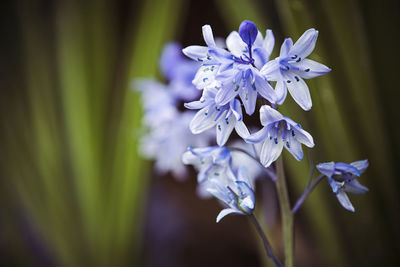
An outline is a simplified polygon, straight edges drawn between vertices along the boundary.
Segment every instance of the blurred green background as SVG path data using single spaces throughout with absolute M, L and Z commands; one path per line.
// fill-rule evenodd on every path
M 156 177 L 150 169 L 151 165 L 140 159 L 137 150 L 137 133 L 141 118 L 141 108 L 138 96 L 129 87 L 134 77 L 159 77 L 158 60 L 163 44 L 171 40 L 179 40 L 183 45 L 202 44 L 201 26 L 210 23 L 216 36 L 225 37 L 245 19 L 253 20 L 262 32 L 271 27 L 276 37 L 275 56 L 284 37 L 291 36 L 295 41 L 307 28 L 314 27 L 320 31 L 317 48 L 312 57 L 332 68 L 332 73 L 308 82 L 314 103 L 312 111 L 304 112 L 289 99 L 282 108 L 313 134 L 316 144 L 313 153 L 315 163 L 332 160 L 349 162 L 368 157 L 371 166 L 360 181 L 371 189 L 365 196 L 350 196 L 358 212 L 351 214 L 340 207 L 326 182 L 320 185 L 299 213 L 296 222 L 297 266 L 400 266 L 400 204 L 399 187 L 400 134 L 398 104 L 399 89 L 398 81 L 400 6 L 399 1 L 349 0 L 271 0 L 265 1 L 217 0 L 213 1 L 157 0 L 140 1 L 17 0 L 1 2 L 1 18 L 0 171 L 0 266 L 260 266 L 264 261 L 258 255 L 257 240 L 244 217 L 232 217 L 217 225 L 214 220 L 219 208 L 215 201 L 201 201 L 195 195 L 194 177 L 184 182 L 177 182 L 170 177 Z M 302 191 L 308 176 L 308 163 L 285 158 L 293 202 Z M 281 251 L 279 224 L 271 224 L 268 229 L 277 248 Z M 276 213 L 275 206 L 264 202 L 258 206 L 267 209 L 264 213 Z M 272 190 L 260 182 L 264 193 Z

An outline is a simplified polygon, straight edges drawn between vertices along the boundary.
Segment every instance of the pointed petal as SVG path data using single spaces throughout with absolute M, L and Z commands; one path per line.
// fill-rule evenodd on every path
M 271 102 L 275 102 L 273 101 L 277 99 L 277 96 L 274 90 L 267 80 L 264 80 L 261 76 L 256 74 L 255 77 L 255 85 L 256 89 L 261 96 Z
M 333 162 L 321 163 L 317 165 L 316 164 L 316 168 L 323 174 L 328 177 L 330 177 L 334 174 L 335 168 L 335 163 L 332 161 Z
M 283 43 L 280 50 L 280 57 L 283 58 L 287 56 L 290 50 L 293 46 L 293 42 L 291 38 L 286 38 Z
M 343 182 L 339 182 L 334 179 L 330 177 L 328 177 L 328 181 L 330 185 L 333 192 L 333 193 L 338 194 L 342 189 L 344 184 Z
M 344 191 L 342 191 L 337 194 L 336 193 L 337 198 L 342 206 L 346 209 L 352 212 L 355 212 L 355 210 L 347 195 Z
M 344 190 L 347 192 L 357 194 L 363 194 L 369 191 L 369 189 L 360 183 L 355 179 L 353 179 L 349 182 L 346 182 L 344 186 Z
M 294 156 L 296 160 L 301 161 L 303 158 L 303 151 L 301 145 L 302 144 L 298 141 L 289 133 L 285 144 L 285 148 Z
M 209 48 L 204 46 L 193 45 L 187 47 L 182 50 L 183 54 L 192 59 L 198 61 L 202 61 L 202 59 L 206 57 Z
M 225 216 L 233 213 L 236 214 L 244 214 L 243 212 L 236 210 L 235 210 L 231 208 L 225 208 L 227 209 L 223 209 L 218 215 L 216 219 L 216 221 L 217 223 L 221 221 Z
M 218 116 L 218 112 L 215 112 L 213 107 L 205 107 L 196 113 L 196 114 L 190 123 L 190 130 L 191 130 L 193 134 L 198 134 L 202 132 L 215 126 L 216 125 L 215 118 Z
M 216 73 L 217 73 L 217 68 L 216 68 L 213 66 L 201 66 L 197 72 L 192 82 L 196 87 L 198 89 L 203 89 L 214 82 Z
M 308 59 L 304 59 L 300 61 L 300 62 L 292 64 L 295 67 L 299 68 L 301 70 L 297 71 L 292 71 L 301 77 L 305 79 L 308 79 L 320 76 L 327 73 L 331 71 L 331 69 L 324 65 L 315 61 Z
M 268 134 L 268 127 L 263 127 L 262 129 L 257 132 L 253 134 L 252 134 L 246 138 L 245 137 L 245 142 L 254 144 L 255 143 L 259 143 L 263 141 L 267 138 Z
M 275 42 L 275 39 L 272 30 L 268 29 L 267 28 L 266 35 L 266 36 L 263 42 L 263 46 L 265 49 L 268 55 L 267 61 L 273 50 Z
M 355 167 L 351 165 L 346 163 L 339 162 L 335 164 L 335 169 L 344 173 L 349 173 L 356 176 L 360 176 L 361 174 L 359 170 Z
M 216 47 L 216 45 L 214 39 L 212 30 L 210 25 L 205 25 L 202 27 L 203 37 L 208 47 Z
M 240 121 L 242 120 L 242 110 L 240 102 L 238 99 L 234 99 L 234 100 L 230 102 L 230 108 L 232 111 L 237 120 Z
M 254 113 L 256 105 L 257 96 L 257 92 L 255 88 L 248 84 L 247 86 L 239 90 L 239 94 L 245 109 L 246 113 L 246 114 L 251 115 Z
M 240 137 L 244 139 L 250 136 L 250 134 L 246 126 L 243 121 L 237 121 L 235 125 L 235 129 L 237 133 Z
M 284 116 L 278 112 L 278 111 L 267 105 L 263 105 L 260 109 L 260 120 L 262 125 L 265 126 L 266 126 L 277 121 L 283 120 L 284 118 Z
M 275 102 L 275 104 L 282 105 L 284 102 L 286 98 L 287 94 L 287 88 L 285 82 L 282 80 L 278 80 L 275 87 L 275 92 L 277 96 L 277 98 Z
M 286 73 L 284 76 L 285 80 L 287 80 L 286 85 L 291 95 L 295 101 L 302 109 L 307 110 L 305 111 L 310 110 L 312 106 L 312 102 L 309 90 L 307 85 L 302 78 L 298 77 L 299 76 L 294 76 L 294 78 L 289 77 Z
M 308 132 L 298 127 L 294 127 L 293 129 L 295 134 L 295 138 L 301 143 L 311 148 L 314 147 L 314 143 L 313 138 Z
M 234 56 L 239 57 L 243 55 L 247 49 L 247 46 L 243 41 L 239 35 L 239 33 L 235 31 L 234 31 L 230 33 L 226 40 L 226 45 L 228 49 Z
M 238 95 L 239 91 L 239 85 L 233 83 L 232 79 L 226 79 L 222 86 L 218 91 L 215 98 L 215 102 L 219 105 L 224 105 L 228 103 L 232 100 Z
M 225 119 L 226 118 L 219 119 L 216 128 L 216 137 L 217 143 L 219 146 L 223 146 L 227 141 L 231 133 L 234 128 L 235 124 L 235 120 L 234 116 L 230 116 L 229 118 Z
M 369 163 L 368 159 L 364 159 L 366 160 L 362 160 L 351 163 L 351 165 L 357 168 L 361 174 L 368 168 L 369 164 Z
M 303 33 L 303 34 L 296 42 L 293 46 L 290 52 L 291 55 L 296 55 L 302 59 L 306 58 L 314 49 L 318 35 L 318 31 L 312 28 Z
M 209 104 L 209 101 L 191 101 L 193 102 L 185 103 L 184 104 L 185 108 L 190 109 L 195 109 L 193 110 L 200 109 L 201 109 L 205 107 Z
M 260 161 L 266 168 L 270 166 L 280 155 L 282 151 L 283 147 L 283 143 L 281 139 L 279 137 L 276 144 L 274 139 L 267 138 L 263 144 L 260 154 Z
M 260 73 L 261 75 L 269 81 L 276 81 L 281 80 L 280 68 L 279 61 L 276 59 L 275 59 L 268 62 L 261 68 Z

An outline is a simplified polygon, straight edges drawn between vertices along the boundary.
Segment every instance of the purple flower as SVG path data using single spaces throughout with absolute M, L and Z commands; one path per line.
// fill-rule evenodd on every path
M 260 154 L 260 161 L 265 167 L 269 167 L 280 155 L 284 146 L 298 161 L 301 161 L 303 157 L 303 153 L 301 143 L 309 147 L 313 147 L 314 144 L 312 136 L 301 128 L 301 126 L 289 118 L 284 116 L 269 106 L 265 105 L 260 108 L 260 117 L 261 123 L 264 127 L 256 133 L 246 138 L 245 141 L 251 143 L 258 143 L 263 142 Z
M 288 90 L 298 105 L 305 110 L 311 109 L 312 103 L 310 93 L 307 85 L 303 79 L 309 79 L 328 73 L 331 69 L 317 62 L 306 58 L 314 49 L 318 35 L 318 31 L 314 29 L 309 29 L 302 35 L 294 45 L 291 38 L 286 38 L 281 47 L 280 56 L 264 65 L 261 70 L 261 75 L 270 81 L 277 81 L 275 90 L 278 95 L 278 99 L 277 104 L 282 104 L 286 97 Z
M 229 207 L 222 210 L 218 215 L 216 219 L 217 224 L 222 218 L 230 214 L 251 215 L 255 207 L 255 197 L 254 192 L 249 183 L 248 177 L 244 168 L 239 168 L 239 169 L 234 179 L 211 179 L 206 183 L 207 191 L 220 200 Z
M 215 96 L 217 93 L 217 88 L 213 88 L 209 89 L 205 89 L 200 100 L 188 103 L 185 103 L 185 107 L 189 109 L 200 109 L 190 123 L 190 129 L 193 134 L 198 134 L 215 126 L 216 128 L 216 136 L 218 146 L 223 146 L 227 141 L 233 129 L 243 138 L 249 135 L 247 128 L 243 122 L 242 111 L 239 100 L 233 99 L 228 103 L 224 105 L 218 105 L 215 101 Z
M 333 192 L 336 194 L 338 200 L 343 207 L 348 210 L 354 212 L 355 210 L 346 193 L 347 192 L 357 194 L 363 194 L 369 191 L 368 188 L 359 183 L 356 178 L 360 176 L 367 168 L 369 164 L 368 160 L 361 160 L 349 164 L 340 162 L 336 163 L 335 162 L 321 163 L 316 166 L 319 171 L 328 178 L 328 180 Z
M 266 39 L 264 40 L 254 23 L 245 20 L 241 25 L 238 32 L 232 32 L 227 38 L 226 43 L 228 51 L 222 48 L 216 46 L 210 25 L 203 26 L 203 34 L 207 47 L 203 46 L 190 46 L 182 50 L 184 54 L 193 59 L 201 62 L 202 64 L 192 83 L 199 89 L 218 89 L 215 95 L 215 103 L 219 106 L 224 106 L 239 96 L 245 108 L 247 114 L 251 115 L 254 112 L 258 95 L 272 102 L 277 102 L 277 97 L 274 90 L 265 78 L 261 76 L 259 70 L 268 60 L 274 44 L 274 38 L 271 31 L 267 31 Z

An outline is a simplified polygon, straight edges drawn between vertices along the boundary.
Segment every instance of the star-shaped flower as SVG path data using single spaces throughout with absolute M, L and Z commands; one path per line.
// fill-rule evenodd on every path
M 256 133 L 246 138 L 245 141 L 251 143 L 258 143 L 263 142 L 260 154 L 260 161 L 265 167 L 269 167 L 280 155 L 284 146 L 299 162 L 303 157 L 303 153 L 301 144 L 303 144 L 310 148 L 314 146 L 313 138 L 310 134 L 302 129 L 301 126 L 289 118 L 284 116 L 276 110 L 266 104 L 260 108 L 260 117 L 261 123 L 264 127 Z
M 355 194 L 363 194 L 369 191 L 368 188 L 359 183 L 356 178 L 360 176 L 367 168 L 369 164 L 368 160 L 361 160 L 349 164 L 340 162 L 336 163 L 335 162 L 321 163 L 316 166 L 319 171 L 327 177 L 332 190 L 336 195 L 338 200 L 343 207 L 348 210 L 354 212 L 355 210 L 346 193 L 347 192 Z
M 278 96 L 277 104 L 282 104 L 286 97 L 288 89 L 295 102 L 305 110 L 310 110 L 312 106 L 312 102 L 309 90 L 307 85 L 303 79 L 309 79 L 328 73 L 331 69 L 322 64 L 306 58 L 309 56 L 314 49 L 318 35 L 318 31 L 314 29 L 309 29 L 302 35 L 294 45 L 291 38 L 286 38 L 281 47 L 280 56 L 273 60 L 266 63 L 261 70 L 261 74 L 269 81 L 277 81 L 275 91 Z

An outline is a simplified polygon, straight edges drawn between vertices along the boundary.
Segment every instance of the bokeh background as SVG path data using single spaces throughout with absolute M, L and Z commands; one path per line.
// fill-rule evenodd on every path
M 220 208 L 215 200 L 200 200 L 195 194 L 195 173 L 185 181 L 178 182 L 170 176 L 157 177 L 151 169 L 151 162 L 145 162 L 138 156 L 138 131 L 142 114 L 138 95 L 131 90 L 130 83 L 136 77 L 159 77 L 158 58 L 164 43 L 175 39 L 185 45 L 202 44 L 201 25 L 211 24 L 216 36 L 225 37 L 245 19 L 253 20 L 263 32 L 268 28 L 273 29 L 277 40 L 275 56 L 284 37 L 290 36 L 296 39 L 308 28 L 313 27 L 320 31 L 317 48 L 312 57 L 332 68 L 332 73 L 308 82 L 314 103 L 312 111 L 304 112 L 289 99 L 282 109 L 312 133 L 317 144 L 313 151 L 314 162 L 331 161 L 351 161 L 368 158 L 372 164 L 361 180 L 371 191 L 363 196 L 350 196 L 358 212 L 352 214 L 341 208 L 325 182 L 321 184 L 299 212 L 296 221 L 297 266 L 400 266 L 400 187 L 399 66 L 400 2 L 393 0 L 247 0 L 217 0 L 213 1 L 177 0 L 149 0 L 145 1 L 111 0 L 82 1 L 74 0 L 8 0 L 1 3 L 0 84 L 0 266 L 263 266 L 265 262 L 258 239 L 244 216 L 231 216 L 216 225 L 215 218 Z M 258 211 L 262 214 L 261 219 L 279 254 L 281 250 L 279 220 L 273 188 L 267 180 L 257 183 Z M 292 201 L 301 193 L 308 176 L 308 159 L 301 163 L 285 156 Z

